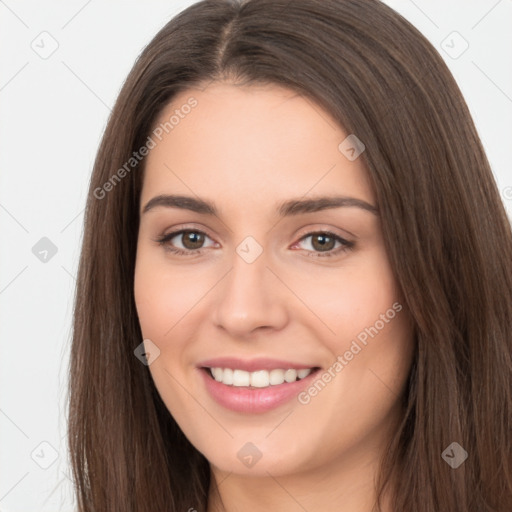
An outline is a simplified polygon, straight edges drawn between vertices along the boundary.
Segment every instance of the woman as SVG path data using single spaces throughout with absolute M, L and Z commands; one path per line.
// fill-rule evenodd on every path
M 437 511 L 507 511 L 512 509 L 512 464 L 509 438 L 512 424 L 512 305 L 512 233 L 485 154 L 462 95 L 443 61 L 424 37 L 397 13 L 378 1 L 324 0 L 199 1 L 169 22 L 141 54 L 122 89 L 105 132 L 92 175 L 77 288 L 70 374 L 69 439 L 79 510 L 198 511 L 266 510 Z

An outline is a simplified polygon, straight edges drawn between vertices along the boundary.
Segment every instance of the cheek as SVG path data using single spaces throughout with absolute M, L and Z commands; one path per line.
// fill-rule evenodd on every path
M 180 330 L 186 323 L 186 315 L 194 301 L 194 286 L 186 286 L 187 280 L 178 272 L 170 272 L 170 267 L 164 264 L 155 256 L 155 252 L 146 251 L 142 248 L 137 254 L 134 281 L 134 295 L 137 312 L 143 338 L 151 340 L 160 349 L 160 354 L 149 367 L 153 381 L 168 410 L 186 412 L 191 404 L 180 391 L 179 382 L 184 382 L 184 370 L 188 361 L 185 360 L 187 339 Z
M 399 294 L 384 250 L 376 249 L 340 264 L 339 268 L 316 273 L 313 277 L 304 273 L 296 275 L 293 281 L 297 284 L 295 290 L 299 296 L 303 297 L 309 308 L 329 329 L 331 336 L 327 335 L 331 349 L 342 350 L 348 342 L 366 329 L 374 325 L 389 310 L 389 317 L 395 317 L 396 312 L 392 305 L 399 301 Z
M 134 280 L 134 295 L 137 311 L 142 332 L 145 337 L 163 340 L 171 337 L 172 330 L 206 292 L 208 283 L 194 272 L 184 267 L 176 268 L 166 263 L 165 256 L 163 252 L 141 248 L 137 255 Z
M 168 298 L 166 295 L 166 287 L 157 277 L 156 269 L 150 265 L 146 264 L 143 257 L 138 257 L 136 265 L 134 281 L 134 294 L 137 312 L 143 336 L 147 338 L 159 337 L 170 327 L 169 323 L 172 319 L 167 317 L 166 310 L 172 311 L 172 304 L 168 304 Z

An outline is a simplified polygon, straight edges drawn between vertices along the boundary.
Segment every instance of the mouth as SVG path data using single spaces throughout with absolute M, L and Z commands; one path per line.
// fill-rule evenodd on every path
M 267 412 L 298 398 L 301 392 L 313 383 L 321 368 L 317 366 L 311 367 L 258 369 L 251 371 L 220 366 L 201 366 L 197 368 L 203 383 L 205 392 L 215 403 L 223 408 L 237 413 L 254 414 L 259 414 Z
M 268 388 L 296 382 L 300 381 L 320 370 L 320 367 L 300 368 L 276 368 L 269 370 L 263 369 L 250 372 L 238 368 L 210 367 L 200 367 L 210 378 L 222 384 L 236 388 L 253 389 L 257 389 Z

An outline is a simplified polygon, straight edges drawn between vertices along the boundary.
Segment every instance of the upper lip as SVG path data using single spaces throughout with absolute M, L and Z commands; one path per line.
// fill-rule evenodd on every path
M 250 372 L 261 370 L 286 369 L 302 369 L 317 368 L 317 366 L 310 364 L 303 364 L 289 361 L 266 358 L 256 358 L 248 360 L 241 359 L 234 357 L 222 357 L 202 361 L 198 365 L 199 367 L 218 368 L 225 368 L 238 369 Z

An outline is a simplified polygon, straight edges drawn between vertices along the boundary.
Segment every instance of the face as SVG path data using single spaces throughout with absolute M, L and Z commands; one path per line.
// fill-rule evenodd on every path
M 149 370 L 164 403 L 189 440 L 218 470 L 250 475 L 281 475 L 331 468 L 341 460 L 346 463 L 371 464 L 400 413 L 398 402 L 411 365 L 412 331 L 386 253 L 376 204 L 362 159 L 350 150 L 352 138 L 340 145 L 349 135 L 318 105 L 280 86 L 237 86 L 219 83 L 179 93 L 162 113 L 155 125 L 142 188 L 134 293 L 141 328 L 150 357 Z M 160 128 L 174 114 L 172 128 Z

